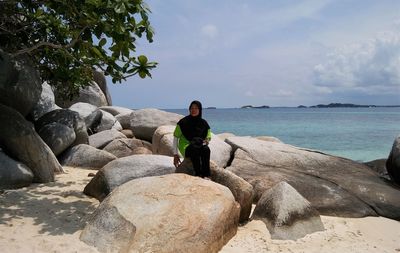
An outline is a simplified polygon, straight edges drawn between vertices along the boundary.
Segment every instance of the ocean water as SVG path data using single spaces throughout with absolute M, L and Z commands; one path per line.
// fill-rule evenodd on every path
M 285 143 L 300 147 L 314 149 L 326 153 L 364 162 L 382 158 L 387 158 L 392 147 L 394 139 L 400 134 L 400 107 L 380 107 L 378 108 L 280 108 L 258 109 L 203 109 L 203 116 L 209 123 L 213 133 L 217 134 L 227 132 L 240 136 L 275 136 Z M 188 114 L 188 109 L 175 109 L 170 111 L 184 115 Z

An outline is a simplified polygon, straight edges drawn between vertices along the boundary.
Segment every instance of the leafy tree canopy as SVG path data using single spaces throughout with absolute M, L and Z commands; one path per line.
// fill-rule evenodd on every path
M 157 63 L 148 61 L 146 56 L 135 56 L 136 48 L 136 40 L 144 35 L 149 42 L 153 41 L 153 31 L 148 18 L 150 11 L 146 4 L 141 0 L 34 0 L 28 1 L 0 0 L 0 48 L 15 57 L 27 54 L 32 58 L 34 63 L 39 70 L 43 81 L 47 81 L 58 89 L 63 94 L 70 97 L 78 92 L 80 88 L 89 84 L 93 77 L 93 69 L 101 69 L 106 75 L 110 75 L 115 83 L 137 74 L 142 78 L 151 77 L 149 70 L 155 67 Z

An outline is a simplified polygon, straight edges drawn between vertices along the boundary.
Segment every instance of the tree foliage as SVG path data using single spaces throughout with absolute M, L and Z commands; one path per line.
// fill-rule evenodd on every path
M 101 69 L 106 75 L 110 75 L 115 83 L 137 74 L 142 78 L 151 77 L 149 70 L 155 67 L 157 63 L 148 61 L 146 56 L 135 56 L 137 39 L 144 35 L 149 42 L 153 41 L 153 31 L 148 18 L 150 11 L 146 4 L 141 0 L 41 0 L 25 1 L 0 0 L 0 48 L 15 57 L 27 54 L 32 58 L 34 63 L 39 70 L 43 81 L 48 81 L 65 95 L 71 96 L 77 93 L 80 88 L 89 84 L 93 76 L 93 69 Z

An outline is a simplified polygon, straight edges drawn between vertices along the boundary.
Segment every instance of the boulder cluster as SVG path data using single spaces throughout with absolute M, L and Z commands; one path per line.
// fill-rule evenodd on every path
M 103 73 L 94 71 L 92 84 L 81 90 L 79 96 L 70 101 L 64 101 L 50 85 L 41 82 L 38 74 L 26 58 L 14 59 L 0 51 L 0 189 L 11 189 L 27 186 L 33 183 L 45 183 L 54 181 L 54 173 L 63 173 L 63 166 L 87 168 L 96 174 L 83 190 L 85 194 L 96 198 L 101 202 L 80 236 L 81 240 L 103 252 L 218 252 L 235 234 L 239 225 L 251 219 L 259 219 L 265 223 L 273 239 L 296 239 L 324 229 L 319 214 L 348 217 L 381 216 L 400 220 L 400 136 L 396 138 L 390 155 L 377 172 L 376 163 L 364 164 L 316 151 L 288 145 L 273 137 L 241 137 L 230 134 L 213 135 L 210 143 L 211 157 L 211 181 L 192 176 L 193 170 L 190 160 L 185 159 L 178 169 L 173 166 L 173 132 L 176 124 L 184 115 L 153 109 L 133 110 L 113 105 Z

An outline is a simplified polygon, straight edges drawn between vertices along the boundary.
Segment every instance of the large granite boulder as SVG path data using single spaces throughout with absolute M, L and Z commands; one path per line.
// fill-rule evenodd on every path
M 29 122 L 19 113 L 15 110 L 0 103 L 0 145 L 11 157 L 23 163 L 33 172 L 34 176 L 33 181 L 43 183 L 54 181 L 54 172 L 62 172 L 63 170 L 50 148 L 45 143 L 35 131 L 33 125 Z
M 232 147 L 225 142 L 217 136 L 213 134 L 212 135 L 212 137 L 209 146 L 211 152 L 210 159 L 215 162 L 218 166 L 222 167 L 226 167 L 231 158 Z
M 109 105 L 107 101 L 107 99 L 103 92 L 99 86 L 96 82 L 92 81 L 89 85 L 85 87 L 80 89 L 78 96 L 74 97 L 72 100 L 66 99 L 62 96 L 58 90 L 54 91 L 55 96 L 57 105 L 63 108 L 67 108 L 74 104 L 79 102 L 83 102 L 91 104 L 97 107 L 99 107 Z
M 173 133 L 175 129 L 175 126 L 171 125 L 164 125 L 166 126 L 161 126 L 157 128 L 153 135 L 152 140 L 152 152 L 155 154 L 165 155 L 168 156 L 173 156 L 174 154 L 173 141 Z
M 227 138 L 236 136 L 235 134 L 231 133 L 219 133 L 221 134 L 217 134 L 217 135 L 221 140 L 226 141 Z
M 109 129 L 111 130 L 106 130 L 89 136 L 89 145 L 90 145 L 96 148 L 101 149 L 114 140 L 119 139 L 126 139 L 126 136 L 120 132 L 114 129 Z
M 135 155 L 117 159 L 109 163 L 101 169 L 98 172 L 85 188 L 84 193 L 90 196 L 93 196 L 101 201 L 118 186 L 123 184 L 133 179 L 144 177 L 162 175 L 174 173 L 175 169 L 173 165 L 171 157 L 156 155 Z
M 378 159 L 366 162 L 363 163 L 367 166 L 372 170 L 378 173 L 379 176 L 388 180 L 391 180 L 390 175 L 389 177 L 386 167 L 387 158 L 383 159 Z
M 149 154 L 153 154 L 151 150 L 145 147 L 138 147 L 133 150 L 132 151 L 132 155 Z
M 0 190 L 5 189 L 13 189 L 28 186 L 32 183 L 33 177 L 34 176 L 31 170 L 24 164 L 14 160 L 6 155 L 0 150 Z
M 114 116 L 120 115 L 129 114 L 133 112 L 133 110 L 124 107 L 116 106 L 104 106 L 100 107 L 101 110 L 106 111 L 110 113 Z
M 130 126 L 136 137 L 136 138 L 141 139 L 148 141 L 152 141 L 152 137 L 154 132 L 159 126 L 168 125 L 176 125 L 177 123 L 183 116 L 178 114 L 159 110 L 150 108 L 151 109 L 145 109 L 137 110 L 131 113 L 130 118 Z
M 59 159 L 60 163 L 64 166 L 76 167 L 80 167 L 88 169 L 94 169 L 98 170 L 113 160 L 117 159 L 117 157 L 105 151 L 97 149 L 91 146 L 84 144 L 80 144 L 69 149 L 61 155 Z
M 241 208 L 239 221 L 242 223 L 247 221 L 251 213 L 254 196 L 253 186 L 247 182 L 233 173 L 227 170 L 220 168 L 217 164 L 210 160 L 210 179 L 215 182 L 225 186 L 229 188 L 235 198 L 235 200 L 239 203 Z M 192 163 L 189 158 L 185 158 L 175 171 L 177 173 L 182 173 L 194 176 L 194 171 Z
M 207 253 L 216 253 L 236 234 L 239 216 L 239 207 L 228 188 L 206 180 L 182 174 L 173 174 L 164 176 L 148 177 L 129 181 L 115 189 L 98 207 L 81 234 L 80 239 L 86 243 L 95 246 L 100 252 L 148 252 L 167 253 L 176 252 Z
M 400 135 L 395 139 L 390 153 L 386 163 L 386 167 L 388 174 L 393 181 L 397 184 L 400 185 Z
M 111 253 L 128 252 L 132 240 L 136 233 L 136 227 L 121 214 L 117 207 L 109 205 L 105 206 L 105 203 L 93 213 L 91 218 L 81 234 L 80 239 L 89 245 L 96 247 L 98 250 L 97 252 Z
M 283 143 L 282 141 L 275 137 L 269 136 L 256 136 L 255 138 L 260 140 L 267 141 L 282 143 Z
M 55 98 L 52 87 L 46 82 L 42 82 L 42 91 L 40 97 L 38 101 L 31 112 L 32 119 L 35 121 L 39 119 L 40 117 L 49 112 L 57 109 L 61 109 L 60 107 L 55 104 Z
M 88 103 L 79 102 L 70 106 L 69 109 L 78 113 L 80 117 L 84 120 L 88 133 L 93 134 L 96 130 L 102 120 L 103 114 L 99 108 L 95 106 Z
M 12 108 L 19 112 L 24 117 L 30 113 L 39 100 L 42 89 L 41 80 L 38 72 L 34 67 L 27 56 L 18 57 L 17 59 L 13 58 L 8 54 L 0 51 L 0 103 Z
M 95 130 L 97 132 L 99 132 L 107 130 L 114 129 L 118 131 L 122 130 L 122 127 L 118 120 L 110 113 L 102 110 L 101 111 L 103 115 L 101 119 L 100 123 Z
M 224 186 L 228 187 L 234 196 L 236 201 L 239 203 L 241 208 L 239 222 L 246 222 L 249 218 L 252 208 L 253 201 L 254 197 L 254 191 L 252 185 L 247 182 L 233 173 L 229 171 L 216 166 L 211 166 L 211 180 Z
M 112 100 L 110 92 L 109 92 L 107 84 L 106 79 L 103 72 L 97 71 L 93 71 L 93 80 L 99 87 L 105 96 L 106 97 L 107 105 L 110 106 L 112 105 Z
M 127 113 L 121 114 L 116 115 L 115 117 L 121 125 L 123 129 L 128 129 L 132 130 L 131 123 L 131 119 L 132 111 L 131 113 Z
M 79 115 L 77 112 L 67 109 L 58 109 L 49 112 L 40 117 L 38 121 L 35 122 L 35 128 L 39 133 L 43 127 L 49 124 L 56 123 L 62 124 L 70 128 L 74 129 L 75 135 L 76 136 L 73 146 L 80 144 L 88 144 L 88 135 L 85 123 L 83 119 Z
M 272 239 L 291 240 L 296 240 L 312 233 L 325 230 L 318 212 L 310 205 L 312 204 L 302 196 L 291 186 L 285 182 L 281 182 L 265 192 L 258 202 L 251 218 L 261 220 L 266 224 Z
M 63 124 L 58 123 L 54 122 L 43 126 L 38 132 L 39 135 L 52 151 L 57 156 L 67 149 L 70 145 L 74 143 L 76 137 L 75 130 Z
M 262 141 L 254 138 L 236 137 L 231 137 L 226 140 L 236 149 L 234 160 L 228 169 L 253 185 L 256 193 L 256 201 L 261 197 L 262 193 L 281 181 L 285 181 L 291 185 L 315 207 L 321 214 L 337 216 L 360 217 L 371 215 L 379 215 L 394 219 L 400 220 L 400 189 L 378 177 L 376 173 L 364 165 L 347 159 L 328 155 L 316 151 L 299 148 L 281 143 Z
M 122 139 L 118 139 L 114 140 L 108 144 L 102 149 L 114 155 L 119 158 L 137 154 L 144 151 L 141 149 L 147 149 L 148 153 L 152 154 L 151 147 L 152 149 L 152 144 L 146 141 L 141 140 L 137 139 L 130 139 L 126 138 Z
M 127 138 L 135 138 L 133 131 L 129 129 L 122 129 L 120 132 L 124 134 Z

